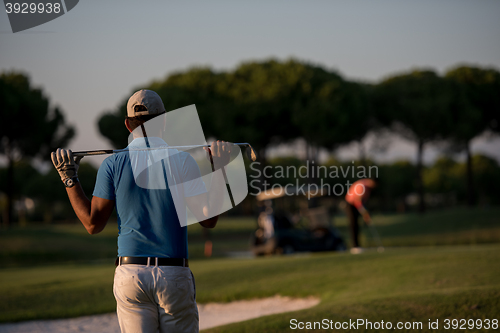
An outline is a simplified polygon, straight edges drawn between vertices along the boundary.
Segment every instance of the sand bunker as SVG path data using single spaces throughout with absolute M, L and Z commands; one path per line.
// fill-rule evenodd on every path
M 210 303 L 203 305 L 199 304 L 200 322 L 200 330 L 227 324 L 242 321 L 267 315 L 279 313 L 295 311 L 315 306 L 319 303 L 319 299 L 313 298 L 297 299 L 286 297 L 276 296 L 270 298 L 250 300 L 245 300 L 228 303 Z M 71 333 L 75 332 L 84 333 L 120 333 L 119 327 L 116 314 L 108 314 L 82 317 L 69 319 L 48 320 L 34 321 L 6 324 L 0 324 L 0 332 L 9 333 Z
M 228 303 L 211 303 L 204 305 L 199 305 L 200 317 L 200 329 L 204 329 L 247 320 L 267 315 L 279 313 L 295 311 L 312 307 L 319 303 L 319 299 L 315 298 L 295 299 L 287 297 L 276 296 L 270 298 L 251 300 L 245 300 Z

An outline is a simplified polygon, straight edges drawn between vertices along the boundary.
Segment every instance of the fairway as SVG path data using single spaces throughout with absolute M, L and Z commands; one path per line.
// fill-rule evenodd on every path
M 499 317 L 500 299 L 500 281 L 499 277 L 500 245 L 488 245 L 428 247 L 389 249 L 384 253 L 368 252 L 355 256 L 345 253 L 331 253 L 243 260 L 230 259 L 192 260 L 191 267 L 196 278 L 199 303 L 218 302 L 266 297 L 277 295 L 300 297 L 317 296 L 322 302 L 314 308 L 293 313 L 275 315 L 213 329 L 209 332 L 284 332 L 290 330 L 290 320 L 295 319 L 300 322 L 321 321 L 326 318 L 335 321 L 355 320 L 361 318 L 373 321 L 415 321 L 427 323 L 429 319 L 441 322 L 445 319 L 494 319 Z M 2 302 L 0 306 L 0 318 L 1 322 L 45 318 L 56 318 L 114 311 L 115 307 L 112 291 L 113 266 L 109 264 L 83 264 L 4 269 L 0 271 Z
M 296 323 L 321 322 L 326 319 L 335 323 L 361 319 L 377 322 L 407 322 L 428 323 L 429 319 L 442 323 L 446 319 L 499 319 L 500 297 L 500 226 L 498 222 L 499 208 L 473 209 L 457 208 L 427 213 L 423 216 L 415 214 L 374 215 L 374 222 L 387 249 L 383 254 L 370 250 L 355 256 L 348 253 L 321 253 L 259 258 L 226 258 L 228 252 L 249 250 L 249 237 L 257 224 L 253 218 L 225 218 L 210 232 L 214 247 L 214 257 L 208 259 L 203 256 L 204 238 L 198 225 L 188 227 L 190 254 L 190 266 L 195 276 L 197 285 L 197 299 L 199 303 L 219 302 L 268 297 L 278 295 L 296 297 L 316 296 L 321 300 L 320 305 L 307 310 L 264 317 L 208 330 L 212 332 L 289 332 L 292 318 Z M 1 233 L 0 263 L 0 292 L 3 301 L 0 305 L 0 322 L 74 317 L 115 311 L 116 304 L 112 292 L 117 229 L 116 224 L 110 223 L 101 235 L 89 236 L 81 225 L 35 225 L 24 228 L 12 228 Z M 334 223 L 346 240 L 348 235 L 345 216 L 334 217 Z M 362 242 L 368 246 L 374 246 L 366 228 L 362 235 Z M 362 327 L 345 331 L 362 332 Z
M 110 222 L 101 234 L 90 236 L 79 222 L 74 224 L 62 225 L 31 225 L 24 228 L 16 227 L 0 232 L 0 267 L 13 267 L 29 265 L 49 265 L 65 263 L 113 262 L 117 251 L 117 236 L 118 232 L 116 223 Z M 500 225 L 499 221 L 500 208 L 493 207 L 488 209 L 474 208 L 476 209 L 458 208 L 430 212 L 422 216 L 416 213 L 400 214 L 379 214 L 374 216 L 374 223 L 386 247 L 428 246 L 447 245 L 464 245 L 500 242 Z M 248 217 L 222 217 L 216 228 L 209 231 L 214 245 L 213 250 L 213 257 L 225 257 L 232 252 L 250 251 L 250 236 L 256 228 L 256 218 Z M 190 259 L 203 259 L 204 239 L 200 225 L 193 225 L 188 227 Z M 340 215 L 333 218 L 333 222 L 348 243 L 349 233 L 345 216 Z M 376 246 L 367 228 L 362 228 L 361 241 L 366 246 Z
M 323 300 L 317 307 L 291 314 L 275 315 L 211 330 L 209 332 L 290 332 L 290 320 L 295 319 L 301 322 L 319 322 L 325 319 L 342 322 L 359 319 L 367 319 L 373 322 L 381 320 L 395 322 L 417 321 L 427 323 L 429 319 L 442 321 L 447 318 L 466 319 L 499 319 L 500 281 L 498 277 L 500 270 L 497 263 L 500 258 L 500 245 L 460 246 L 433 248 L 394 249 L 382 254 L 374 252 L 356 256 L 333 254 L 281 259 L 271 258 L 255 264 L 227 261 L 221 262 L 217 268 L 201 265 L 195 272 L 203 277 L 199 282 L 199 288 L 203 291 L 200 302 L 212 300 L 227 301 L 234 299 L 269 296 L 277 293 L 292 296 L 316 295 Z M 351 331 L 364 331 L 360 328 Z

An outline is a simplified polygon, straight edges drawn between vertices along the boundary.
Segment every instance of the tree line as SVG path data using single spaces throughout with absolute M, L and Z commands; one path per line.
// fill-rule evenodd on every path
M 314 64 L 296 60 L 279 61 L 274 59 L 243 63 L 233 70 L 221 71 L 200 67 L 174 73 L 137 89 L 152 89 L 161 96 L 168 111 L 195 103 L 206 136 L 234 142 L 250 142 L 258 152 L 261 164 L 266 166 L 265 151 L 274 145 L 302 138 L 307 142 L 308 159 L 317 160 L 318 150 L 322 148 L 331 151 L 354 141 L 361 142 L 369 132 L 387 129 L 413 141 L 418 148 L 417 162 L 411 177 L 412 186 L 419 196 L 419 210 L 425 210 L 425 183 L 422 157 L 425 147 L 432 142 L 445 142 L 452 151 L 464 151 L 467 156 L 465 166 L 466 202 L 472 205 L 476 203 L 478 189 L 475 185 L 473 155 L 470 148 L 471 140 L 487 131 L 498 133 L 500 129 L 500 74 L 497 69 L 468 66 L 457 66 L 440 75 L 431 69 L 416 69 L 392 75 L 376 83 L 358 82 L 346 79 L 339 73 Z M 0 124 L 0 153 L 8 163 L 0 175 L 0 191 L 4 193 L 2 212 L 3 221 L 11 221 L 13 200 L 19 190 L 15 185 L 15 165 L 36 159 L 48 160 L 50 151 L 58 147 L 65 147 L 75 134 L 74 127 L 66 123 L 62 109 L 51 106 L 48 99 L 41 89 L 31 85 L 26 74 L 14 72 L 0 74 L 0 113 L 4 121 Z M 98 121 L 99 132 L 117 149 L 127 146 L 128 132 L 123 125 L 128 93 L 114 110 L 105 111 Z M 360 156 L 360 163 L 367 163 L 364 156 Z M 47 182 L 42 189 L 48 191 L 50 186 Z
M 425 147 L 431 142 L 445 142 L 450 150 L 466 152 L 466 165 L 467 203 L 474 206 L 476 199 L 473 177 L 472 153 L 470 147 L 471 140 L 487 131 L 500 132 L 500 72 L 493 68 L 484 68 L 469 66 L 457 66 L 440 75 L 431 69 L 416 69 L 392 75 L 374 84 L 346 80 L 337 72 L 312 64 L 291 59 L 287 61 L 270 60 L 244 63 L 231 71 L 215 71 L 209 68 L 194 68 L 169 75 L 142 88 L 158 91 L 168 111 L 191 104 L 196 104 L 206 136 L 237 142 L 250 142 L 259 153 L 262 165 L 266 165 L 265 150 L 274 145 L 289 142 L 299 137 L 304 138 L 308 145 L 308 159 L 316 161 L 318 149 L 323 148 L 333 151 L 340 146 L 356 141 L 361 142 L 369 132 L 384 129 L 388 129 L 414 142 L 418 148 L 415 175 L 415 188 L 419 196 L 419 211 L 425 211 L 423 172 L 423 155 Z M 127 99 L 125 97 L 116 110 L 107 112 L 100 118 L 98 124 L 100 132 L 116 148 L 126 146 L 128 133 L 125 129 L 119 130 L 125 116 Z

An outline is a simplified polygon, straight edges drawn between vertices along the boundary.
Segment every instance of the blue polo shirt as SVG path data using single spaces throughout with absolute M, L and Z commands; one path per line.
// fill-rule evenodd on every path
M 164 185 L 157 188 L 141 184 L 140 180 L 143 174 L 138 175 L 137 156 L 125 152 L 114 154 L 105 159 L 99 168 L 93 196 L 115 201 L 118 218 L 118 256 L 143 256 L 181 258 L 188 258 L 187 235 L 187 227 L 182 227 L 178 217 L 186 214 L 184 204 L 184 213 L 181 208 L 183 198 L 206 193 L 206 189 L 201 177 L 198 165 L 189 153 L 175 151 L 175 166 L 181 178 L 185 176 L 187 180 L 182 188 L 181 199 L 177 190 L 174 199 L 166 177 L 162 179 Z M 148 143 L 151 147 L 167 145 L 162 139 L 151 137 Z M 145 147 L 144 138 L 133 140 L 129 147 Z

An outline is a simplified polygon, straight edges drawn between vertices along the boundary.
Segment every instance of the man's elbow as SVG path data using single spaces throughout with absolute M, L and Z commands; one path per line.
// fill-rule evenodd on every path
M 87 232 L 91 235 L 94 235 L 99 233 L 103 230 L 100 230 L 94 226 L 90 226 L 86 228 Z
M 87 232 L 91 235 L 94 235 L 100 233 L 104 228 L 104 226 L 100 224 L 96 223 L 90 223 L 90 224 L 86 226 L 86 228 Z

